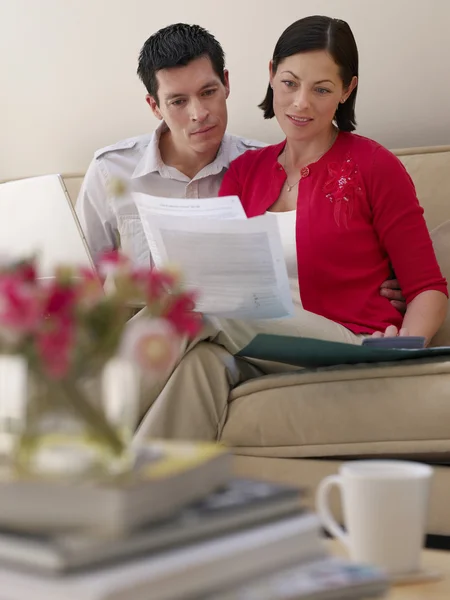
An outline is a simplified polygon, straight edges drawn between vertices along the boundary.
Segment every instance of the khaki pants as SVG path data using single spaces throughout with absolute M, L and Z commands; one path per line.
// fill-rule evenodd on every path
M 342 326 L 325 318 L 297 307 L 295 316 L 287 319 L 255 321 L 239 321 L 226 319 L 208 318 L 200 336 L 190 342 L 167 382 L 146 399 L 147 404 L 143 409 L 143 418 L 136 435 L 136 442 L 145 437 L 209 440 L 220 439 L 222 429 L 227 417 L 229 391 L 246 380 L 269 373 L 299 370 L 297 366 L 241 358 L 232 356 L 246 346 L 257 333 L 268 333 L 312 338 L 357 344 L 361 343 L 361 338 Z

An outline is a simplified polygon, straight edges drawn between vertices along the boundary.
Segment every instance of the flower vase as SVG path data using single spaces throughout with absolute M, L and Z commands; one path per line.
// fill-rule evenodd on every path
M 114 357 L 96 372 L 69 378 L 54 379 L 35 371 L 28 371 L 27 394 L 22 424 L 16 439 L 13 462 L 17 473 L 23 476 L 48 477 L 99 477 L 124 473 L 133 468 L 134 460 L 131 442 L 137 422 L 141 387 L 138 370 L 127 361 Z

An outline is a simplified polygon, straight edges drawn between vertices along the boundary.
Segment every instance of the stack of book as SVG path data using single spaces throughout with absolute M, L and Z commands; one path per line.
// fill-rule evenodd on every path
M 387 581 L 382 572 L 328 556 L 317 516 L 303 508 L 303 489 L 260 481 L 232 478 L 231 456 L 218 445 L 154 441 L 149 447 L 149 459 L 139 470 L 140 476 L 84 486 L 32 481 L 0 482 L 0 587 L 3 600 L 181 600 L 207 599 L 222 600 L 347 599 L 382 595 L 387 588 Z

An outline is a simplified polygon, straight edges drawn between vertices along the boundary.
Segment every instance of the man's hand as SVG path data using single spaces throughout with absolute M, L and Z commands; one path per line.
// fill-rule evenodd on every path
M 386 329 L 384 333 L 383 332 L 377 331 L 372 334 L 372 337 L 390 337 L 405 336 L 409 336 L 409 332 L 406 328 L 402 328 L 398 330 L 397 326 L 391 325 L 386 328 Z
M 401 289 L 397 280 L 395 279 L 388 279 L 381 285 L 380 290 L 380 294 L 384 297 L 390 300 L 392 305 L 402 314 L 405 314 L 406 310 L 406 303 L 402 293 Z

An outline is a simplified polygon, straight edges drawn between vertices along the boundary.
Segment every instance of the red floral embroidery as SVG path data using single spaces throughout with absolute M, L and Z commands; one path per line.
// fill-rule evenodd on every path
M 362 196 L 362 191 L 358 168 L 353 159 L 347 156 L 342 164 L 334 163 L 328 163 L 328 172 L 329 176 L 323 188 L 327 198 L 334 206 L 334 217 L 335 221 L 338 226 L 342 225 L 347 228 L 353 212 L 355 198 Z

